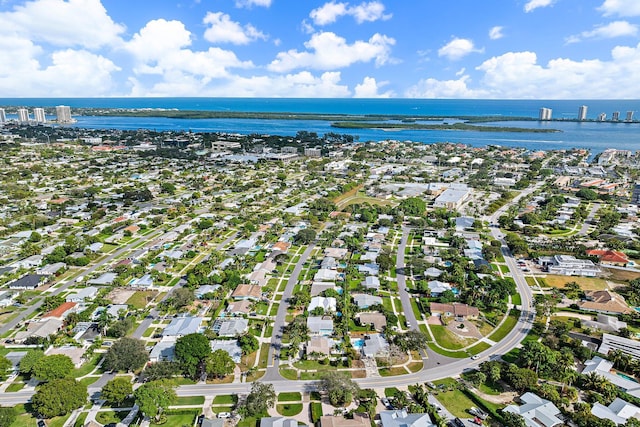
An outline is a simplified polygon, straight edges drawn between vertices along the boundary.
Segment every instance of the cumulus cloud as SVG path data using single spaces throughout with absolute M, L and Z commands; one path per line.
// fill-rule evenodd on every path
M 525 4 L 524 9 L 524 11 L 528 13 L 538 8 L 551 6 L 556 1 L 554 0 L 530 0 Z
M 484 51 L 484 49 L 476 49 L 472 40 L 468 39 L 460 38 L 453 38 L 450 42 L 445 45 L 438 50 L 438 56 L 447 58 L 450 60 L 458 60 L 471 53 L 480 53 Z
M 78 46 L 89 49 L 94 49 L 108 45 L 116 45 L 120 43 L 120 36 L 125 30 L 124 26 L 115 23 L 108 15 L 104 7 L 99 0 L 35 0 L 14 7 L 12 11 L 0 13 L 0 27 L 4 34 L 15 34 L 29 39 L 36 42 L 43 42 L 60 47 L 71 47 Z
M 388 98 L 394 96 L 393 91 L 389 91 L 381 93 L 379 92 L 381 88 L 387 85 L 389 83 L 387 81 L 377 82 L 375 78 L 366 76 L 361 83 L 355 86 L 354 91 L 354 98 Z
M 375 65 L 384 65 L 389 59 L 390 47 L 395 44 L 395 39 L 376 33 L 367 41 L 360 40 L 348 45 L 345 39 L 332 32 L 321 32 L 313 35 L 310 40 L 305 43 L 306 51 L 301 52 L 294 49 L 278 53 L 276 58 L 268 66 L 269 71 L 284 72 L 299 68 L 309 68 L 323 70 L 331 70 L 346 67 L 354 63 L 375 61 Z
M 232 21 L 229 15 L 222 12 L 208 12 L 203 20 L 204 23 L 209 25 L 204 34 L 204 38 L 208 41 L 214 43 L 229 43 L 241 45 L 247 44 L 258 39 L 266 39 L 266 35 L 261 32 L 249 23 L 243 26 L 237 22 Z
M 250 8 L 254 6 L 266 7 L 270 7 L 272 0 L 236 0 L 235 3 L 236 7 L 241 8 Z
M 352 6 L 348 3 L 331 1 L 311 11 L 309 15 L 315 24 L 321 26 L 333 23 L 340 17 L 349 15 L 353 17 L 359 25 L 364 22 L 371 22 L 379 20 L 387 20 L 391 18 L 392 14 L 385 14 L 385 5 L 378 1 L 364 2 L 358 5 Z
M 625 17 L 629 17 L 640 16 L 640 3 L 636 0 L 605 0 L 604 3 L 597 9 L 601 12 L 606 16 L 616 15 Z
M 628 36 L 636 36 L 638 33 L 638 26 L 625 21 L 615 21 L 608 24 L 597 26 L 592 31 L 585 31 L 577 35 L 573 35 L 567 38 L 566 43 L 574 43 L 591 38 L 604 39 Z
M 489 38 L 492 40 L 496 40 L 502 38 L 504 35 L 502 31 L 503 31 L 504 27 L 500 26 L 493 26 L 489 31 Z
M 618 46 L 611 50 L 611 58 L 607 60 L 596 59 L 579 61 L 563 58 L 554 59 L 545 64 L 539 64 L 535 52 L 510 52 L 488 59 L 475 69 L 481 73 L 480 81 L 473 86 L 469 76 L 465 75 L 455 80 L 424 79 L 407 91 L 407 96 L 420 97 L 492 98 L 501 99 L 507 98 L 542 99 L 635 99 L 640 97 L 640 87 L 636 82 L 637 71 L 640 67 L 640 44 L 634 47 Z

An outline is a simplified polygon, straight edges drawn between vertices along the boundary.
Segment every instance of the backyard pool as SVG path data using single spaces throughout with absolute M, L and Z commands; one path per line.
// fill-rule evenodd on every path
M 362 338 L 359 338 L 351 340 L 351 343 L 354 348 L 358 350 L 360 350 L 363 348 L 364 344 L 364 339 Z

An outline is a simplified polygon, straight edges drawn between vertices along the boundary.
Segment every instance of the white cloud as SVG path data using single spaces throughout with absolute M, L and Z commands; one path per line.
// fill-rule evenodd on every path
M 204 38 L 211 43 L 222 43 L 226 42 L 234 44 L 243 45 L 247 44 L 258 39 L 266 39 L 266 35 L 261 32 L 249 23 L 243 26 L 237 22 L 231 21 L 230 16 L 221 12 L 208 12 L 202 22 L 210 25 L 205 31 Z
M 454 38 L 448 43 L 442 47 L 438 51 L 438 56 L 445 57 L 451 60 L 458 60 L 471 53 L 482 53 L 485 49 L 476 49 L 472 40 L 468 39 L 458 38 Z
M 378 1 L 364 2 L 358 5 L 353 6 L 349 6 L 349 3 L 331 1 L 311 11 L 310 16 L 315 24 L 321 26 L 334 23 L 339 17 L 349 15 L 353 17 L 359 25 L 364 22 L 373 22 L 379 20 L 387 20 L 391 18 L 392 14 L 385 14 L 385 5 Z
M 557 0 L 530 0 L 525 4 L 524 8 L 525 12 L 529 13 L 530 12 L 538 8 L 551 6 Z
M 241 8 L 250 8 L 254 6 L 266 7 L 270 7 L 272 0 L 236 0 L 235 3 L 236 7 Z
M 108 45 L 117 45 L 121 42 L 120 35 L 126 29 L 121 25 L 114 23 L 99 0 L 35 0 L 27 2 L 20 6 L 15 6 L 12 11 L 0 13 L 0 28 L 3 34 L 15 34 L 29 39 L 36 42 L 45 42 L 54 46 L 65 47 L 79 46 L 89 49 L 93 49 Z
M 601 12 L 606 16 L 616 15 L 626 17 L 640 16 L 640 2 L 636 0 L 605 0 L 604 3 L 597 9 Z
M 389 91 L 382 93 L 379 92 L 381 88 L 389 83 L 385 81 L 381 82 L 377 82 L 375 78 L 371 77 L 365 77 L 361 83 L 357 85 L 354 89 L 354 98 L 388 98 L 394 96 L 393 91 Z
M 495 26 L 490 29 L 489 34 L 489 38 L 492 40 L 496 40 L 502 38 L 504 35 L 502 31 L 503 31 L 504 27 L 500 26 Z
M 640 87 L 637 83 L 637 71 L 640 67 L 640 44 L 634 47 L 618 46 L 611 50 L 611 59 L 605 60 L 598 59 L 578 61 L 562 58 L 554 59 L 545 64 L 538 64 L 535 52 L 510 52 L 488 59 L 475 69 L 482 73 L 479 82 L 472 86 L 470 78 L 466 75 L 456 80 L 446 80 L 426 79 L 421 81 L 407 92 L 407 96 L 426 97 L 486 98 L 501 99 L 640 99 Z
M 608 24 L 597 26 L 592 31 L 585 31 L 579 34 L 568 37 L 566 41 L 568 43 L 573 43 L 590 38 L 604 39 L 628 36 L 636 36 L 638 33 L 638 26 L 625 21 L 615 21 Z
M 307 68 L 323 70 L 331 70 L 345 67 L 358 62 L 368 62 L 374 60 L 376 65 L 384 65 L 389 59 L 390 47 L 395 44 L 395 39 L 376 33 L 367 41 L 359 40 L 350 45 L 341 37 L 332 32 L 321 32 L 313 35 L 310 40 L 306 42 L 305 47 L 309 50 L 300 52 L 294 49 L 284 52 L 280 52 L 267 68 L 272 71 L 285 72 L 299 68 Z

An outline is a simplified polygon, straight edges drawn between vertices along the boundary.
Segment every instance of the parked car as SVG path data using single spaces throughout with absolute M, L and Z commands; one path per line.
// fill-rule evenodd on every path
M 391 409 L 393 406 L 391 404 L 390 400 L 388 398 L 384 397 L 385 398 L 381 398 L 381 402 L 387 409 Z
M 231 417 L 231 414 L 228 412 L 221 412 L 217 414 L 218 418 L 226 419 Z
M 455 418 L 453 421 L 454 425 L 457 427 L 465 427 L 465 425 L 463 421 L 459 418 Z
M 487 418 L 489 416 L 485 412 L 475 407 L 473 407 L 468 410 L 468 411 L 470 414 L 475 416 L 483 420 Z
M 433 389 L 437 389 L 436 388 L 435 384 L 431 382 L 427 382 L 426 384 L 429 388 Z

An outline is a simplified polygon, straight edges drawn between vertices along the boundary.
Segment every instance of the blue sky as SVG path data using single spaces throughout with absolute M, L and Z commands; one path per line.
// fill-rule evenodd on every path
M 0 97 L 204 96 L 225 97 L 370 97 L 537 99 L 640 99 L 640 0 L 377 0 L 367 1 L 253 0 L 0 0 Z

